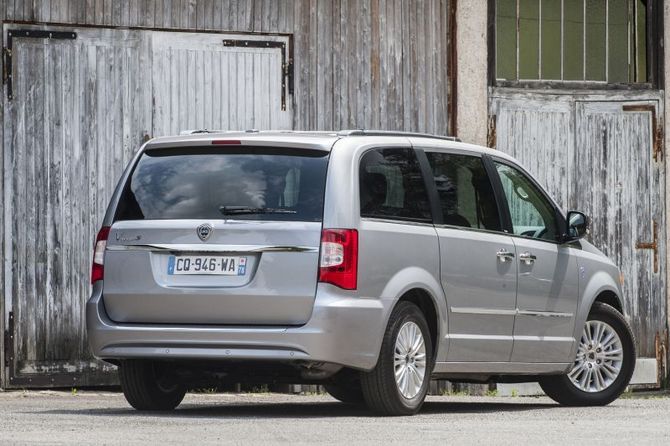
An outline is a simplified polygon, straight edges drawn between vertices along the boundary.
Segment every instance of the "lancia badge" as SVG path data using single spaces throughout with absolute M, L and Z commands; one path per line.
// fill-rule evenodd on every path
M 211 235 L 213 231 L 213 227 L 209 224 L 206 223 L 201 225 L 197 227 L 196 232 L 198 236 L 203 242 L 207 240 Z

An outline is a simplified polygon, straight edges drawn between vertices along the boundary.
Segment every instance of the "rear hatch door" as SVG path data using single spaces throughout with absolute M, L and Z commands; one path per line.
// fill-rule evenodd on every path
M 303 325 L 311 315 L 317 285 L 321 223 L 328 152 L 321 150 L 239 146 L 235 147 L 186 147 L 149 150 L 140 157 L 124 189 L 110 233 L 104 260 L 105 266 L 103 296 L 106 310 L 113 321 L 128 323 L 219 324 L 232 325 Z

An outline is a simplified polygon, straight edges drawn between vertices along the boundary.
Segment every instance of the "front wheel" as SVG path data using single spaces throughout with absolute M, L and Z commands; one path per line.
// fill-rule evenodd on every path
M 149 410 L 160 411 L 171 410 L 178 406 L 185 396 L 186 391 L 181 385 L 170 378 L 169 368 L 158 362 L 139 360 L 124 360 L 119 367 L 119 377 L 125 398 L 132 407 L 138 410 Z
M 428 325 L 422 312 L 417 306 L 409 302 L 400 302 L 392 312 L 383 340 L 378 363 L 372 371 L 361 374 L 361 382 L 364 398 L 367 404 L 373 411 L 386 415 L 411 415 L 417 413 L 423 404 L 428 388 L 432 367 L 432 345 Z
M 595 406 L 609 404 L 621 395 L 630 381 L 634 369 L 636 356 L 634 338 L 630 327 L 622 315 L 615 309 L 607 304 L 595 302 L 584 327 L 577 351 L 577 356 L 571 369 L 566 375 L 550 376 L 541 379 L 539 383 L 546 394 L 560 404 L 574 406 Z

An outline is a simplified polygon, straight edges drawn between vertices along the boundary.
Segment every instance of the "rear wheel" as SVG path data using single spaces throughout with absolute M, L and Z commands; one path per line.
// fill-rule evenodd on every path
M 132 407 L 138 410 L 171 410 L 178 406 L 185 396 L 186 389 L 170 377 L 169 370 L 166 366 L 156 362 L 140 360 L 125 360 L 119 367 L 119 375 L 122 388 L 125 398 Z
M 546 377 L 540 380 L 540 385 L 547 395 L 561 404 L 575 406 L 589 406 L 606 405 L 618 398 L 630 381 L 634 368 L 636 355 L 633 334 L 624 317 L 614 308 L 606 304 L 596 302 L 593 307 L 583 330 L 579 344 L 575 361 L 570 371 L 566 375 Z
M 343 403 L 355 405 L 362 404 L 364 400 L 361 388 L 359 382 L 358 386 L 350 387 L 342 385 L 338 385 L 330 384 L 324 385 L 325 389 L 332 397 Z
M 427 323 L 423 314 L 417 306 L 409 302 L 400 302 L 392 312 L 383 340 L 378 363 L 372 371 L 360 374 L 364 400 L 373 411 L 386 415 L 409 415 L 417 413 L 423 404 L 428 388 L 432 366 L 432 344 Z
M 325 390 L 334 398 L 344 403 L 356 405 L 364 403 L 364 400 L 361 385 L 360 372 L 350 369 L 344 368 L 331 378 L 330 382 L 324 384 Z

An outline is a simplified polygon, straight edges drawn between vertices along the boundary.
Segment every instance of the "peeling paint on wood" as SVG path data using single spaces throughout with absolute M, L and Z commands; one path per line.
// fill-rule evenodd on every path
M 665 228 L 664 191 L 664 163 L 654 161 L 654 128 L 653 115 L 663 115 L 662 102 L 659 92 L 620 92 L 615 94 L 577 93 L 552 94 L 498 89 L 491 94 L 490 113 L 496 116 L 497 148 L 518 158 L 547 188 L 562 208 L 582 210 L 592 218 L 590 240 L 619 266 L 624 276 L 624 305 L 637 339 L 639 357 L 655 357 L 655 337 L 666 328 L 665 256 L 659 256 L 654 266 L 654 250 L 636 249 L 638 242 L 656 241 L 659 252 L 665 253 L 665 231 L 658 231 L 655 240 L 653 227 Z
M 94 234 L 120 171 L 146 135 L 156 136 L 191 128 L 279 128 L 312 129 L 373 128 L 444 133 L 447 127 L 447 0 L 424 0 L 411 6 L 403 0 L 221 0 L 145 0 L 141 2 L 117 0 L 0 0 L 0 23 L 5 31 L 11 27 L 28 28 L 31 21 L 40 22 L 40 28 L 78 30 L 76 42 L 17 41 L 15 52 L 15 101 L 3 100 L 0 140 L 3 144 L 4 202 L 0 218 L 5 263 L 0 282 L 4 315 L 13 310 L 17 316 L 16 374 L 52 373 L 63 377 L 73 370 L 91 377 L 93 384 L 103 373 L 97 362 L 91 362 L 85 338 L 83 312 L 89 290 L 88 279 Z M 295 91 L 285 115 L 281 113 L 276 87 L 279 56 L 260 50 L 228 53 L 218 43 L 236 33 L 273 33 L 271 37 L 246 34 L 243 38 L 286 39 L 292 34 L 295 69 Z M 62 358 L 72 358 L 73 368 Z

